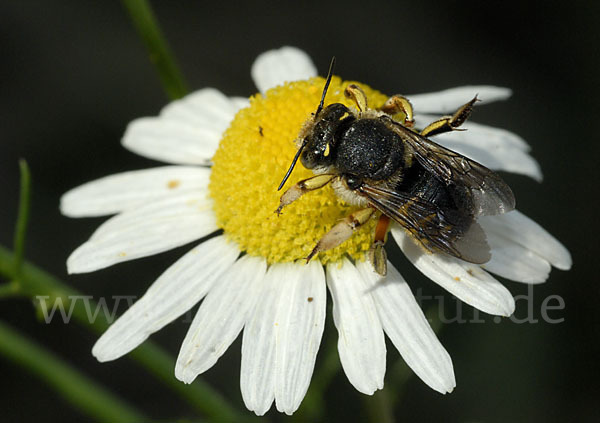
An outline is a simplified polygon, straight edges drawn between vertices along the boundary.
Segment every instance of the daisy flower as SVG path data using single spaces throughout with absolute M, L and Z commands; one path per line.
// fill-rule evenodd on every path
M 297 49 L 286 47 L 259 55 L 250 72 L 260 92 L 249 99 L 226 96 L 214 89 L 202 89 L 167 105 L 157 117 L 138 118 L 127 127 L 122 144 L 137 154 L 172 165 L 115 174 L 83 185 L 66 193 L 60 202 L 63 214 L 74 217 L 113 215 L 67 258 L 69 273 L 85 273 L 178 247 L 215 233 L 213 237 L 195 246 L 166 270 L 134 304 L 99 339 L 91 351 L 100 362 L 114 360 L 130 352 L 150 336 L 203 300 L 182 344 L 175 367 L 175 376 L 187 384 L 212 367 L 243 330 L 240 388 L 246 406 L 260 416 L 268 411 L 274 400 L 278 410 L 290 414 L 298 408 L 308 388 L 324 328 L 328 287 L 333 304 L 333 320 L 339 333 L 338 350 L 343 369 L 350 383 L 359 391 L 368 395 L 383 387 L 386 364 L 385 333 L 408 365 L 428 386 L 441 393 L 451 392 L 456 385 L 451 358 L 428 324 L 406 281 L 390 262 L 386 279 L 381 279 L 363 259 L 370 246 L 375 221 L 363 225 L 346 243 L 320 254 L 307 265 L 301 260 L 334 224 L 357 208 L 344 203 L 329 186 L 308 194 L 287 207 L 279 217 L 273 213 L 280 201 L 277 187 L 298 147 L 293 143 L 303 123 L 319 102 L 324 83 L 307 54 Z M 443 254 L 426 254 L 397 226 L 390 232 L 406 256 L 422 273 L 463 301 L 487 313 L 504 316 L 512 314 L 515 304 L 511 293 L 489 273 L 524 283 L 540 283 L 547 279 L 551 266 L 567 270 L 572 263 L 568 251 L 540 226 L 518 211 L 480 218 L 493 254 L 491 260 L 480 267 Z M 515 172 L 541 180 L 541 172 L 522 138 L 508 131 L 468 122 L 464 130 L 438 136 L 434 140 L 495 170 Z M 429 94 L 408 96 L 414 107 L 416 124 L 422 126 L 455 109 L 477 94 L 486 102 L 508 98 L 511 90 L 489 86 L 467 86 Z M 340 102 L 350 106 L 343 93 L 348 83 L 334 76 L 325 103 Z M 373 107 L 381 105 L 388 97 L 360 82 Z M 311 172 L 297 165 L 292 177 L 294 181 L 312 176 Z

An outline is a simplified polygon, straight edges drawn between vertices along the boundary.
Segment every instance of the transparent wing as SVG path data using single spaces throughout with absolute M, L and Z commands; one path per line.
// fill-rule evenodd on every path
M 494 172 L 482 165 L 451 150 L 447 149 L 390 119 L 392 129 L 413 149 L 414 157 L 423 167 L 441 180 L 447 185 L 452 185 L 470 191 L 474 207 L 473 212 L 475 216 L 482 215 L 494 215 L 504 213 L 514 209 L 515 205 L 515 198 L 509 186 Z
M 472 216 L 468 216 L 452 210 L 442 210 L 434 204 L 418 197 L 410 196 L 405 193 L 396 192 L 383 187 L 364 184 L 356 191 L 364 197 L 377 209 L 397 222 L 410 232 L 425 248 L 433 252 L 440 251 L 469 262 L 480 264 L 486 262 L 491 258 L 489 245 L 487 244 L 484 232 Z

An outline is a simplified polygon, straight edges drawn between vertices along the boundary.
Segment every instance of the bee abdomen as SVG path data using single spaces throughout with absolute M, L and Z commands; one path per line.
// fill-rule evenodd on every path
M 475 219 L 470 211 L 472 202 L 467 192 L 457 190 L 455 186 L 446 184 L 424 169 L 417 161 L 410 168 L 404 169 L 401 181 L 396 185 L 395 190 L 407 193 L 410 197 L 419 198 L 435 205 L 439 212 L 423 216 L 419 223 L 421 228 L 439 229 L 448 236 L 449 243 L 460 238 L 468 231 Z

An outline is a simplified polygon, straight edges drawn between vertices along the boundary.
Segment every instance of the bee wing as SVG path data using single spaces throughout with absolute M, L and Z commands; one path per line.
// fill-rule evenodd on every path
M 412 147 L 415 159 L 430 172 L 436 176 L 447 185 L 453 184 L 469 191 L 473 200 L 474 206 L 473 212 L 475 216 L 482 215 L 494 215 L 504 213 L 514 209 L 515 205 L 515 198 L 509 186 L 494 172 L 482 165 L 440 145 L 390 119 L 394 131 L 407 143 Z
M 434 204 L 418 197 L 412 197 L 404 193 L 393 191 L 383 187 L 364 184 L 358 190 L 359 194 L 366 198 L 374 207 L 397 222 L 410 232 L 424 247 L 431 251 L 440 251 L 469 262 L 480 264 L 487 262 L 491 257 L 490 250 L 484 232 L 477 222 L 470 216 L 465 216 L 451 210 L 442 210 Z M 461 233 L 460 229 L 466 225 L 470 225 L 465 233 Z

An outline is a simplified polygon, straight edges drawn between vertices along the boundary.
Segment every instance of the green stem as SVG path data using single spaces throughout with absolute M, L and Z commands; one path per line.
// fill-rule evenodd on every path
M 0 298 L 5 298 L 19 296 L 20 294 L 20 290 L 19 283 L 15 280 L 9 281 L 11 282 L 1 284 L 0 287 Z
M 236 410 L 217 392 L 210 385 L 198 378 L 192 384 L 187 385 L 175 379 L 174 374 L 175 359 L 157 345 L 145 340 L 146 342 L 130 353 L 131 357 L 148 369 L 158 378 L 188 401 L 199 412 L 214 421 L 241 422 L 246 422 L 257 421 L 250 415 L 243 415 Z
M 32 374 L 46 381 L 68 401 L 84 413 L 98 420 L 116 422 L 135 422 L 148 421 L 148 418 L 110 393 L 104 388 L 89 379 L 42 347 L 32 342 L 4 323 L 0 321 L 0 353 L 32 372 Z
M 183 97 L 188 91 L 187 86 L 172 53 L 156 19 L 149 2 L 145 0 L 122 0 L 123 5 L 127 10 L 133 23 L 149 54 L 149 59 L 154 65 L 159 75 L 163 87 L 167 94 L 172 100 Z
M 401 400 L 407 384 L 414 375 L 414 373 L 400 356 L 391 368 L 389 372 L 389 380 L 384 387 L 383 391 L 386 391 L 386 395 L 389 400 L 388 403 L 390 409 L 394 410 Z M 438 334 L 444 326 L 439 318 L 438 305 L 433 305 L 424 313 L 434 333 Z
M 402 358 L 399 358 L 392 366 L 389 372 L 389 380 L 385 385 L 383 391 L 385 391 L 388 399 L 389 409 L 394 410 L 401 401 L 405 391 L 406 386 L 414 374 L 412 370 L 406 364 Z
M 28 221 L 29 219 L 31 178 L 29 169 L 26 161 L 22 159 L 19 161 L 20 171 L 20 196 L 18 214 L 15 228 L 14 241 L 15 260 L 14 261 L 15 272 L 14 279 L 19 281 L 21 274 L 21 270 L 24 256 L 25 242 Z
M 376 391 L 371 397 L 364 397 L 364 402 L 368 417 L 368 421 L 382 423 L 393 423 L 395 420 L 393 414 L 393 403 L 391 398 L 394 394 L 389 391 L 391 390 L 384 387 L 384 389 Z
M 295 421 L 322 421 L 324 417 L 324 412 L 326 408 L 324 396 L 325 392 L 333 379 L 342 367 L 338 356 L 337 343 L 337 336 L 332 336 L 331 339 L 324 348 L 325 354 L 320 365 L 313 378 L 309 389 L 297 413 L 292 416 Z
M 235 410 L 221 395 L 200 379 L 189 385 L 179 382 L 174 376 L 174 367 L 175 359 L 161 348 L 150 341 L 146 341 L 129 355 L 146 368 L 159 379 L 189 402 L 196 410 L 216 421 L 248 421 L 248 417 Z M 77 297 L 81 298 L 81 294 L 50 274 L 28 262 L 24 262 L 22 270 L 22 292 L 30 297 L 47 296 L 45 300 L 51 303 L 57 299 L 61 299 L 66 310 L 70 308 L 70 298 Z M 90 309 L 96 310 L 97 304 L 90 301 L 87 308 L 83 301 L 74 301 L 72 318 L 97 333 L 103 333 L 109 325 L 103 313 L 98 313 L 96 319 L 91 321 L 88 314 Z M 4 247 L 0 246 L 0 274 L 10 278 L 14 278 L 14 254 Z

